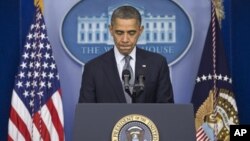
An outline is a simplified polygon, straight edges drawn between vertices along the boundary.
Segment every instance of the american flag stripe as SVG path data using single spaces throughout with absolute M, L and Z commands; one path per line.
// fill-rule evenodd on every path
M 45 122 L 44 124 L 44 120 L 42 120 L 39 114 L 40 113 L 36 113 L 34 116 L 34 121 L 33 121 L 37 131 L 41 133 L 41 139 L 48 141 L 51 141 L 50 136 L 50 134 L 47 128 Z M 38 131 L 38 129 L 41 129 L 41 131 Z M 40 134 L 37 135 L 40 136 Z
M 42 139 L 40 136 L 40 134 L 38 130 L 35 126 L 35 124 L 33 124 L 33 128 L 32 132 L 33 130 L 32 135 L 32 141 L 41 141 Z
M 14 141 L 9 135 L 8 136 L 7 140 L 10 141 Z
M 9 122 L 10 127 L 9 125 L 9 131 L 12 131 L 10 132 L 15 133 L 15 135 L 11 134 L 8 135 L 8 141 L 12 141 L 17 140 L 24 141 L 25 139 L 23 135 L 21 134 L 12 121 Z
M 48 106 L 51 104 L 48 104 L 52 102 L 51 101 L 50 99 L 47 103 L 47 106 L 42 109 L 42 111 L 47 111 L 43 113 L 47 113 L 47 115 L 43 115 L 42 117 L 44 121 L 48 121 L 44 124 L 49 125 L 51 126 L 47 127 L 51 135 L 51 138 L 53 138 L 53 140 L 58 140 L 60 135 L 60 134 L 57 130 L 56 128 L 58 128 L 57 125 L 56 126 L 54 122 L 55 120 L 54 121 L 55 117 L 58 122 L 58 119 L 54 116 L 58 113 L 52 111 L 55 110 L 50 108 L 52 107 Z M 51 122 L 51 120 L 53 124 L 48 123 Z M 61 125 L 60 127 L 62 127 Z M 55 139 L 56 138 L 58 139 Z
M 33 130 L 32 135 L 32 141 L 40 141 L 44 139 L 41 137 L 41 133 L 39 133 L 38 129 L 34 123 L 33 125 L 33 127 L 32 132 Z
M 47 107 L 48 106 L 44 106 L 41 110 L 41 117 L 40 117 L 42 122 L 42 126 L 44 126 L 40 128 L 45 130 L 42 131 L 43 138 L 47 137 L 47 140 L 55 140 L 54 136 L 55 136 L 55 128 L 51 122 L 51 116 Z M 59 138 L 55 139 L 58 140 L 58 139 Z M 38 126 L 37 128 L 39 129 Z M 52 130 L 53 128 L 54 130 Z
M 197 141 L 209 141 L 209 139 L 202 127 L 200 127 L 196 133 L 196 135 Z
M 198 137 L 202 136 L 203 132 L 204 133 L 202 128 L 200 127 L 197 132 L 196 135 Z
M 62 97 L 60 89 L 59 90 L 55 92 L 53 96 L 51 97 L 53 102 L 53 104 L 55 107 L 56 111 L 60 111 L 58 110 L 63 109 L 62 101 Z M 64 124 L 64 118 L 62 117 L 64 117 L 62 112 L 57 112 L 58 115 L 60 120 L 60 123 Z
M 62 140 L 64 138 L 63 131 L 63 124 L 62 126 L 61 122 L 56 122 L 61 120 L 60 119 L 58 113 L 55 111 L 57 111 L 53 102 L 53 99 L 52 99 L 47 102 L 47 106 L 51 115 L 52 115 L 52 119 L 51 119 L 56 130 L 60 140 Z M 55 93 L 54 95 L 56 95 Z
M 19 98 L 15 92 L 16 91 L 13 91 L 13 95 L 12 100 L 16 101 L 14 105 L 12 101 L 12 103 L 11 108 L 9 124 L 10 122 L 9 128 L 13 129 L 17 128 L 20 130 L 16 130 L 19 132 L 9 132 L 11 137 L 15 140 L 16 140 L 15 137 L 24 136 L 26 141 L 31 141 L 31 138 L 30 133 L 31 129 L 28 128 L 29 122 L 27 122 L 31 120 L 29 113 L 26 109 L 27 108 L 23 108 L 24 106 L 22 102 Z M 15 110 L 16 109 L 18 110 Z M 24 119 L 26 120 L 23 120 Z
M 20 118 L 20 120 L 25 119 L 24 122 L 27 126 L 27 127 L 31 127 L 32 123 L 29 121 L 32 121 L 32 119 L 29 113 L 29 112 L 25 106 L 23 102 L 19 97 L 16 92 L 17 91 L 13 91 L 12 100 L 12 101 L 16 101 L 14 102 L 12 102 L 11 107 L 12 107 L 11 111 L 12 109 L 15 110 L 15 108 L 18 112 L 18 114 Z M 31 132 L 31 128 L 29 128 L 29 132 Z

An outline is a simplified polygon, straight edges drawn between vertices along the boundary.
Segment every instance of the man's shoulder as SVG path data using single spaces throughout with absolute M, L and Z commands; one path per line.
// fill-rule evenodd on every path
M 96 65 L 104 63 L 103 62 L 111 57 L 112 57 L 112 55 L 113 49 L 110 50 L 92 59 L 88 61 L 85 65 Z
M 143 55 L 144 57 L 148 58 L 161 59 L 159 60 L 164 59 L 166 58 L 162 55 L 158 53 L 152 52 L 141 48 L 137 48 L 139 54 Z

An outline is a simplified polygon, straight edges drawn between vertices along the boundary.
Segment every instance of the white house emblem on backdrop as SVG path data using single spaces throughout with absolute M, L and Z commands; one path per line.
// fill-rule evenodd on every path
M 159 3 L 156 8 L 151 5 L 149 0 L 129 2 L 124 0 L 111 0 L 107 3 L 105 0 L 101 0 L 96 3 L 92 2 L 89 0 L 81 1 L 71 8 L 64 18 L 61 28 L 61 41 L 66 51 L 74 60 L 83 65 L 88 61 L 110 50 L 113 46 L 113 41 L 109 31 L 108 26 L 110 23 L 110 19 L 113 12 L 116 8 L 122 5 L 131 5 L 138 9 L 142 16 L 142 25 L 144 26 L 144 30 L 138 41 L 138 47 L 143 48 L 143 49 L 161 54 L 166 57 L 170 66 L 180 60 L 185 54 L 191 46 L 193 35 L 193 31 L 192 24 L 186 12 L 177 4 L 171 1 L 166 0 L 166 1 L 155 0 L 154 2 Z M 101 6 L 96 6 L 98 2 Z

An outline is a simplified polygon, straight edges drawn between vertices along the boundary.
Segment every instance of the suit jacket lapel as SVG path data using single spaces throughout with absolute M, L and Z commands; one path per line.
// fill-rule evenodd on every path
M 137 47 L 136 54 L 136 61 L 135 72 L 136 76 L 135 74 L 135 79 L 136 81 L 134 82 L 138 83 L 138 76 L 140 75 L 144 75 L 145 79 L 144 84 L 145 85 L 144 90 L 140 95 L 144 95 L 143 96 L 139 96 L 137 99 L 137 101 L 143 101 L 145 95 L 146 95 L 145 93 L 147 88 L 146 88 L 147 86 L 146 85 L 147 81 L 146 83 L 147 79 L 145 78 L 148 78 L 147 74 L 146 70 L 147 72 L 147 68 L 145 67 L 149 67 L 146 65 L 148 65 L 147 63 L 147 59 L 143 52 L 143 50 Z
M 108 82 L 110 82 L 110 84 L 120 102 L 126 102 L 126 100 L 124 94 L 122 85 L 119 74 L 117 67 L 113 49 L 111 49 L 107 55 L 106 59 L 104 60 L 105 62 L 105 64 L 103 65 L 105 73 L 107 77 Z
M 136 76 L 135 74 L 136 77 L 142 73 L 144 74 L 142 75 L 146 75 L 146 69 L 147 65 L 145 60 L 147 59 L 143 56 L 143 53 L 141 49 L 137 47 L 136 56 L 136 61 L 135 72 Z

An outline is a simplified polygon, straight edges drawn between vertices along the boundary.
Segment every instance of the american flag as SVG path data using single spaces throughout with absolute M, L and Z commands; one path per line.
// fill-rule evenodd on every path
M 33 23 L 31 24 L 29 32 L 27 36 L 22 55 L 20 60 L 21 60 L 15 80 L 14 88 L 12 93 L 12 97 L 9 121 L 8 130 L 8 140 L 10 141 L 14 140 L 15 141 L 41 141 L 39 140 L 48 141 L 64 141 L 64 123 L 63 112 L 62 97 L 60 89 L 59 77 L 55 61 L 52 55 L 52 49 L 50 43 L 48 39 L 47 32 L 43 16 L 39 7 L 37 5 L 36 10 L 34 16 Z

